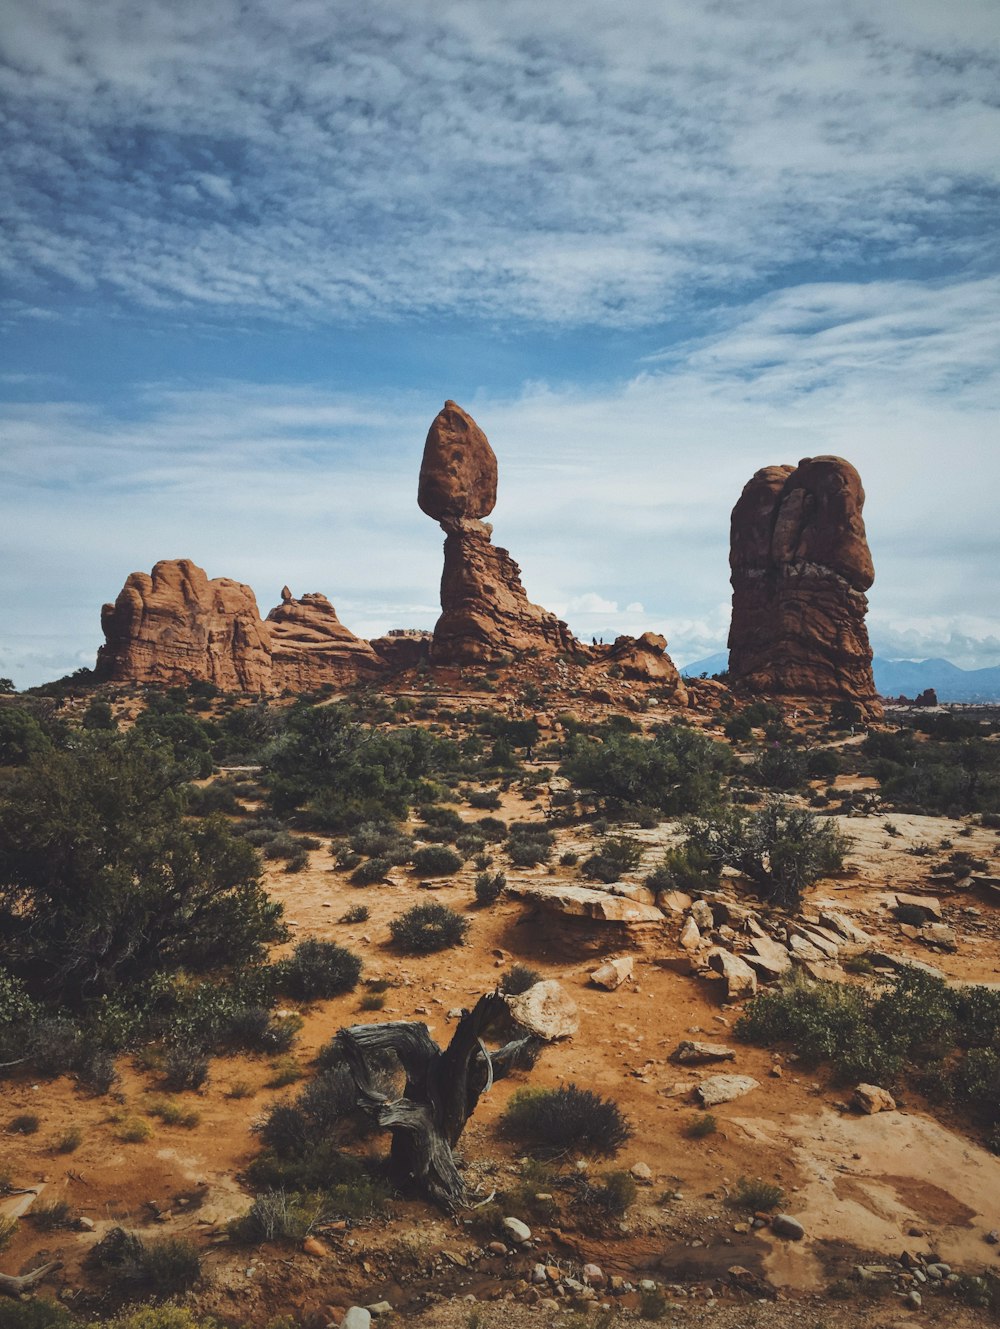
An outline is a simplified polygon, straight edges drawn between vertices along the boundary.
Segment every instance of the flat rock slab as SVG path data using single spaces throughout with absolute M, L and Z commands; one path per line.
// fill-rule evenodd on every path
M 895 904 L 897 909 L 905 910 L 910 916 L 907 921 L 918 921 L 913 915 L 920 914 L 924 921 L 942 921 L 942 908 L 939 900 L 935 897 L 900 893 L 896 893 L 895 898 Z
M 696 1095 L 702 1106 L 708 1108 L 722 1104 L 739 1098 L 759 1087 L 759 1083 L 754 1077 L 738 1075 L 717 1075 L 708 1077 L 697 1086 Z
M 556 980 L 545 980 L 535 984 L 523 993 L 506 998 L 507 1005 L 517 1023 L 529 1032 L 547 1041 L 554 1041 L 574 1035 L 578 1028 L 577 1005 Z
M 826 910 L 820 912 L 819 921 L 821 925 L 851 943 L 861 946 L 870 946 L 874 944 L 873 938 L 844 914 L 838 911 Z
M 736 1057 L 734 1050 L 724 1045 L 687 1040 L 681 1042 L 670 1056 L 670 1060 L 682 1064 L 694 1064 L 732 1060 Z
M 644 922 L 664 922 L 664 914 L 655 906 L 593 888 L 569 885 L 515 884 L 507 887 L 507 894 L 524 899 L 554 913 L 602 921 L 631 923 Z

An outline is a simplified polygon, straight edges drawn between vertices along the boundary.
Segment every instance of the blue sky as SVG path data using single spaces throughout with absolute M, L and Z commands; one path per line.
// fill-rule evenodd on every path
M 997 584 L 1000 342 L 1000 9 L 994 0 L 883 0 L 880 5 L 783 0 L 574 0 L 545 14 L 537 4 L 483 0 L 238 0 L 0 0 L 0 272 L 1 670 L 23 687 L 94 661 L 101 608 L 133 570 L 182 555 L 253 586 L 265 613 L 283 586 L 327 593 L 356 632 L 434 623 L 442 535 L 415 507 L 416 477 L 425 429 L 447 396 L 475 414 L 501 459 L 495 538 L 521 562 L 527 591 L 585 635 L 658 629 L 682 664 L 723 646 L 728 624 L 728 514 L 757 467 L 833 451 L 859 466 L 876 569 L 870 624 L 875 649 L 890 656 L 946 655 L 967 667 L 1000 662 Z

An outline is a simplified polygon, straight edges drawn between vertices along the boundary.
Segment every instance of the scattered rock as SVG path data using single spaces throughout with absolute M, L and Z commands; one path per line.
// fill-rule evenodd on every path
M 723 1045 L 689 1040 L 681 1041 L 670 1056 L 670 1060 L 683 1064 L 693 1064 L 731 1060 L 735 1058 L 734 1050 Z
M 582 1280 L 585 1285 L 592 1287 L 598 1287 L 603 1286 L 606 1280 L 604 1272 L 598 1265 L 592 1263 L 588 1263 L 583 1266 L 582 1275 Z
M 690 914 L 702 934 L 709 931 L 715 926 L 714 917 L 710 906 L 704 899 L 697 899 L 691 906 Z
M 576 1004 L 563 989 L 557 980 L 545 980 L 534 985 L 521 994 L 506 997 L 507 1004 L 513 1017 L 524 1029 L 547 1041 L 554 1041 L 575 1035 L 579 1024 Z
M 685 921 L 681 929 L 678 939 L 678 943 L 682 948 L 690 953 L 697 951 L 701 943 L 701 933 L 693 917 L 689 916 Z
M 791 1240 L 799 1241 L 805 1237 L 805 1230 L 802 1224 L 797 1219 L 790 1215 L 782 1213 L 774 1216 L 771 1221 L 771 1228 L 775 1235 Z
M 895 912 L 899 918 L 904 912 L 906 916 L 902 921 L 910 923 L 939 922 L 942 918 L 942 908 L 939 900 L 934 897 L 901 893 L 896 893 L 895 898 Z
M 590 973 L 590 980 L 597 986 L 610 991 L 615 990 L 633 974 L 633 957 L 623 957 L 609 960 Z
M 896 1104 L 892 1095 L 880 1087 L 869 1084 L 860 1084 L 854 1089 L 853 1104 L 866 1114 L 873 1114 L 884 1111 L 892 1111 L 896 1109 Z
M 516 1245 L 522 1245 L 531 1239 L 531 1229 L 520 1220 L 514 1217 L 505 1217 L 502 1222 L 502 1226 L 509 1237 Z
M 370 1329 L 372 1321 L 372 1314 L 370 1310 L 357 1306 L 351 1306 L 346 1312 L 340 1324 L 340 1329 Z
M 708 964 L 714 970 L 722 974 L 726 982 L 728 1000 L 755 995 L 757 988 L 757 978 L 752 968 L 741 958 L 725 950 L 717 949 L 709 953 Z
M 751 1076 L 725 1074 L 708 1077 L 697 1086 L 696 1094 L 702 1106 L 708 1108 L 734 1100 L 759 1087 L 759 1082 Z
M 646 1162 L 639 1161 L 632 1165 L 630 1169 L 630 1173 L 634 1180 L 642 1184 L 647 1184 L 651 1183 L 653 1175 L 652 1171 Z

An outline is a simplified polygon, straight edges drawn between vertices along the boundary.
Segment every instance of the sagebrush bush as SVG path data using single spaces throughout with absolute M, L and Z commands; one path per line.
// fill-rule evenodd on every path
M 388 858 L 374 857 L 356 867 L 349 878 L 352 884 L 362 886 L 384 882 L 392 866 Z
M 277 965 L 279 983 L 283 991 L 296 999 L 306 1001 L 330 998 L 352 990 L 357 985 L 362 967 L 362 960 L 349 950 L 331 942 L 310 938 L 297 943 L 292 954 Z
M 603 838 L 595 852 L 586 859 L 582 867 L 582 872 L 585 877 L 608 884 L 618 881 L 625 872 L 634 871 L 639 865 L 643 851 L 643 843 L 634 836 L 622 834 Z
M 208 1082 L 209 1076 L 210 1059 L 201 1047 L 181 1043 L 171 1048 L 167 1053 L 164 1064 L 163 1075 L 164 1086 L 171 1092 L 196 1091 L 200 1089 Z
M 364 905 L 356 905 L 349 909 L 340 917 L 339 922 L 343 924 L 353 924 L 362 923 L 368 921 L 370 917 L 370 911 L 368 907 Z
M 418 874 L 435 876 L 452 875 L 461 869 L 463 861 L 459 854 L 444 845 L 426 845 L 414 851 L 411 859 L 413 871 Z
M 781 1187 L 774 1183 L 770 1183 L 758 1178 L 752 1179 L 740 1177 L 727 1202 L 730 1206 L 751 1212 L 764 1212 L 779 1207 L 784 1201 L 784 1193 Z
M 189 1239 L 182 1237 L 164 1237 L 145 1246 L 139 1262 L 139 1277 L 155 1297 L 170 1297 L 188 1291 L 201 1277 L 201 1259 L 198 1249 Z
M 507 995 L 518 995 L 528 990 L 537 983 L 542 981 L 542 975 L 528 966 L 516 963 L 503 974 L 499 986 L 500 991 Z
M 476 902 L 482 906 L 487 906 L 495 902 L 503 892 L 506 886 L 506 875 L 502 872 L 491 873 L 483 872 L 477 875 L 474 887 Z
M 413 954 L 429 953 L 462 944 L 469 929 L 469 922 L 447 906 L 434 902 L 414 906 L 403 914 L 390 921 L 389 928 L 394 942 L 400 949 Z
M 631 1137 L 632 1129 L 616 1102 L 571 1084 L 554 1090 L 519 1090 L 509 1102 L 502 1119 L 505 1131 L 530 1147 L 544 1151 L 562 1151 L 572 1149 L 599 1155 L 615 1155 Z

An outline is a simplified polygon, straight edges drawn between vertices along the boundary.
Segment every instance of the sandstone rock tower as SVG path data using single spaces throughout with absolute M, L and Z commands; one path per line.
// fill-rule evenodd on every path
M 431 425 L 425 445 L 419 479 L 418 502 L 422 511 L 439 522 L 446 533 L 444 570 L 441 585 L 442 613 L 434 629 L 432 660 L 439 664 L 462 664 L 486 662 L 533 649 L 547 655 L 571 649 L 576 644 L 567 626 L 552 614 L 529 601 L 520 580 L 520 570 L 507 551 L 491 544 L 492 527 L 480 519 L 489 515 L 496 503 L 497 459 L 485 435 L 472 418 L 450 399 Z
M 871 668 L 872 654 L 865 625 L 867 591 L 875 578 L 862 515 L 864 493 L 857 470 L 842 458 L 823 456 L 801 460 L 798 466 L 771 466 L 758 471 L 746 486 L 732 513 L 730 562 L 733 593 L 729 672 L 734 683 L 754 693 L 856 703 L 869 716 L 881 714 Z

